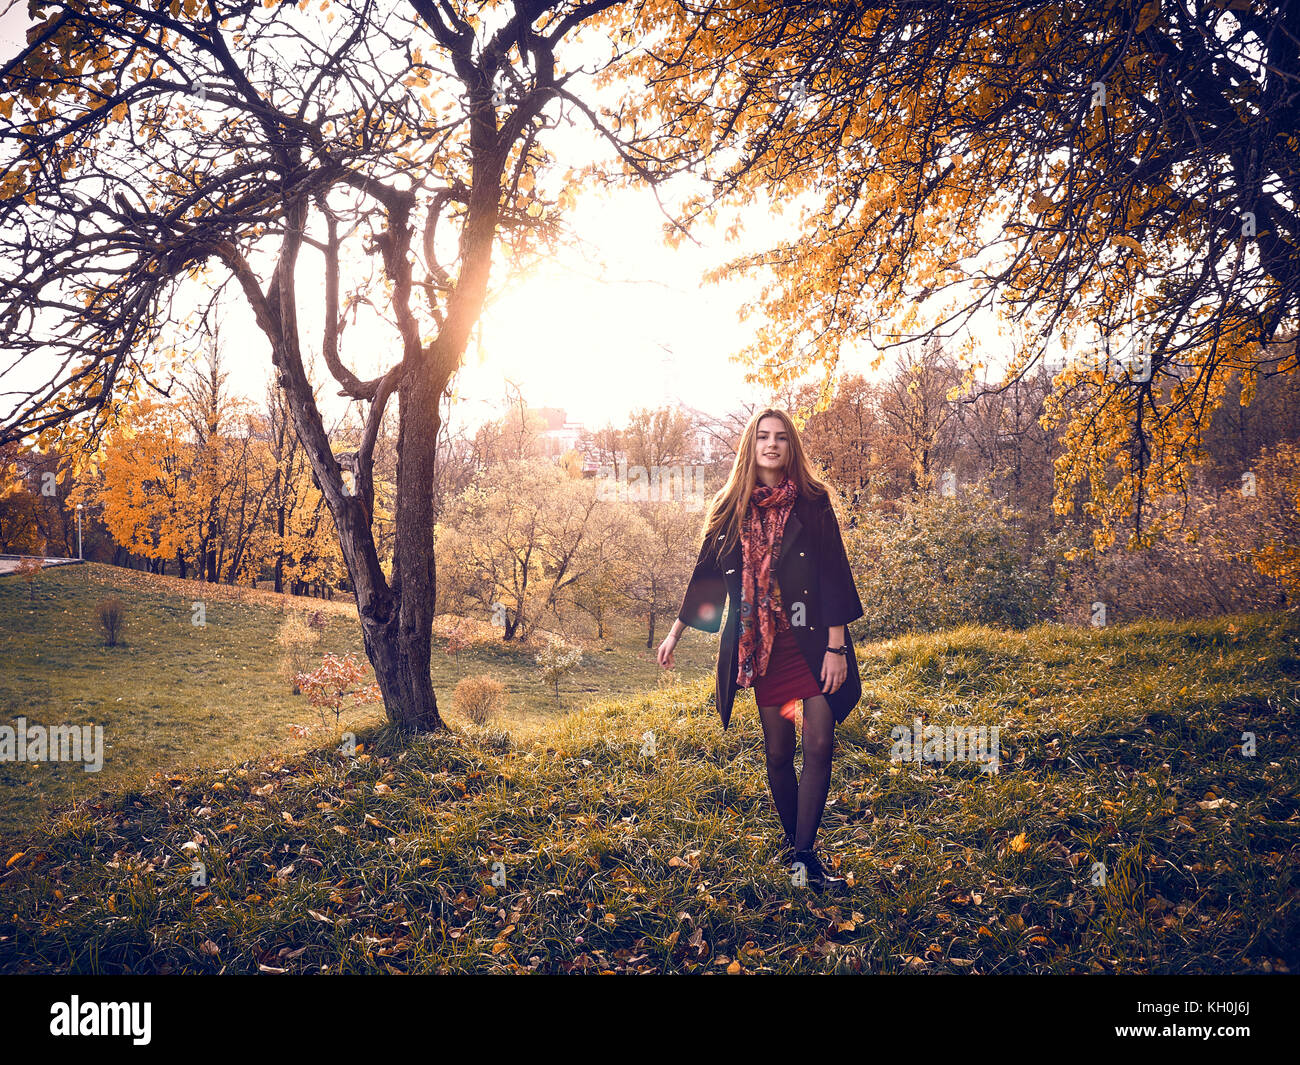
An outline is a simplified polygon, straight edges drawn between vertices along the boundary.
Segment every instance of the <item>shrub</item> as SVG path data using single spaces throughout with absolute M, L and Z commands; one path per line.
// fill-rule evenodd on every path
M 446 648 L 446 653 L 452 656 L 457 662 L 459 652 L 468 648 L 474 644 L 472 626 L 468 623 L 468 619 L 461 619 L 450 631 L 447 637 Z
M 35 557 L 25 557 L 20 560 L 15 568 L 14 573 L 27 581 L 29 592 L 29 599 L 34 600 L 34 588 L 36 576 L 40 574 L 43 568 L 43 560 Z
M 1131 550 L 1119 542 L 1099 556 L 1092 553 L 1080 537 L 1079 561 L 1070 568 L 1078 591 L 1075 609 L 1084 622 L 1092 600 L 1106 603 L 1109 623 L 1147 617 L 1192 618 L 1284 609 L 1300 600 L 1300 447 L 1285 443 L 1259 452 L 1241 478 L 1219 486 L 1208 476 L 1198 477 L 1189 487 L 1186 495 L 1151 499 L 1144 509 L 1144 527 L 1166 532 L 1147 546 Z
M 324 625 L 315 623 L 317 618 L 321 616 L 318 610 L 310 618 L 300 613 L 286 614 L 279 631 L 278 642 L 286 650 L 281 665 L 281 673 L 291 685 L 293 694 L 300 694 L 302 690 L 298 677 L 306 672 L 315 647 L 320 641 Z
M 107 646 L 112 647 L 117 645 L 124 622 L 124 609 L 122 601 L 116 597 L 109 597 L 100 601 L 97 606 L 98 617 L 105 634 Z
M 485 674 L 466 676 L 458 682 L 453 692 L 452 701 L 454 710 L 478 725 L 482 725 L 499 714 L 504 708 L 506 700 L 506 689 L 504 684 Z
M 367 702 L 382 701 L 382 695 L 377 683 L 358 687 L 365 678 L 370 666 L 357 662 L 351 653 L 341 659 L 331 654 L 326 654 L 320 667 L 313 672 L 300 674 L 296 679 L 299 686 L 308 696 L 310 704 L 319 708 L 324 726 L 326 709 L 334 713 L 336 731 L 347 699 L 352 699 L 352 709 Z
M 962 499 L 924 496 L 899 502 L 900 517 L 878 512 L 860 513 L 856 526 L 842 531 L 865 615 L 854 627 L 869 639 L 888 638 L 905 633 L 937 631 L 973 622 L 1019 629 L 1050 618 L 1066 575 L 1061 564 L 1064 548 L 1053 539 L 1042 545 L 1031 543 L 1016 514 L 982 491 L 974 488 Z
M 551 639 L 545 648 L 536 655 L 534 660 L 542 674 L 544 681 L 552 685 L 558 705 L 559 699 L 559 680 L 578 667 L 582 659 L 581 649 L 559 640 Z

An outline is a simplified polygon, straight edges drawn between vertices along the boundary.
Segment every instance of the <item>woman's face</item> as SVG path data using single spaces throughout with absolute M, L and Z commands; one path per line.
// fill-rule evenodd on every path
M 790 442 L 783 422 L 779 418 L 770 416 L 762 419 L 758 425 L 756 435 L 756 461 L 760 470 L 767 469 L 776 472 L 784 471 L 788 463 L 790 452 Z

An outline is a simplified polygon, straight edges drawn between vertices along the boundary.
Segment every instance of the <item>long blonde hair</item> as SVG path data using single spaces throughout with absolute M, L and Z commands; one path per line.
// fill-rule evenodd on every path
M 801 496 L 809 497 L 830 496 L 830 489 L 813 471 L 806 456 L 796 427 L 786 412 L 771 407 L 754 413 L 743 431 L 728 479 L 711 500 L 705 519 L 702 534 L 704 540 L 725 530 L 732 544 L 738 539 L 753 490 L 758 483 L 756 455 L 756 440 L 759 424 L 766 417 L 776 417 L 782 422 L 789 440 L 789 460 L 785 471 L 795 483 Z

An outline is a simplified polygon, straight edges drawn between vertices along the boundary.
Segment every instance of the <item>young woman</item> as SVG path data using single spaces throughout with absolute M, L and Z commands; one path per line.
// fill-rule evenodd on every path
M 703 542 L 677 621 L 657 652 L 661 666 L 673 668 L 673 652 L 685 625 L 716 633 L 721 625 L 724 596 L 730 604 L 720 644 L 716 676 L 716 705 L 726 730 L 737 687 L 753 687 L 764 734 L 767 774 L 773 801 L 785 831 L 785 860 L 804 863 L 810 885 L 837 887 L 844 881 L 826 872 L 814 851 L 815 839 L 828 794 L 835 724 L 843 721 L 860 698 L 861 686 L 846 624 L 864 615 L 825 484 L 812 473 L 793 423 L 784 411 L 767 409 L 756 413 L 746 425 L 728 481 L 712 500 L 705 520 Z M 794 717 L 799 700 L 803 705 L 803 764 L 801 780 L 794 775 Z

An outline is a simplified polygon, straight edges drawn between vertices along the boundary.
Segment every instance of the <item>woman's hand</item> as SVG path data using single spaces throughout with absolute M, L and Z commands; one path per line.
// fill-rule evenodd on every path
M 824 655 L 821 677 L 824 695 L 835 692 L 846 680 L 848 671 L 846 656 L 828 651 Z
M 673 651 L 678 641 L 678 637 L 670 634 L 661 644 L 658 649 L 657 658 L 659 664 L 665 668 L 674 668 L 674 660 Z

